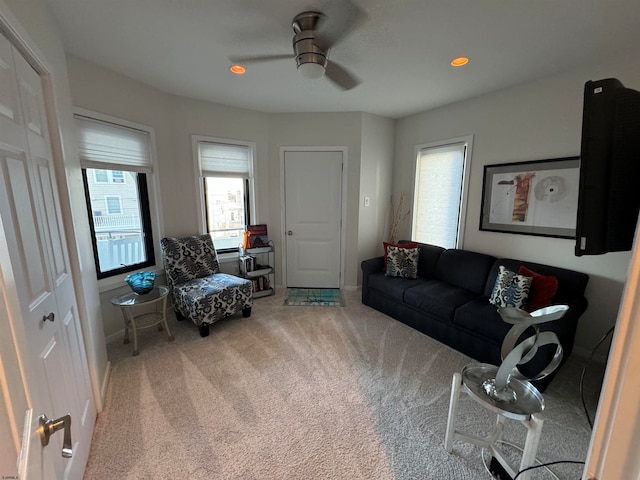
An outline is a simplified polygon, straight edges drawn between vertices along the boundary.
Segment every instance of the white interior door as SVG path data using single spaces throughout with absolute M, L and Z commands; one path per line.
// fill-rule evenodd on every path
M 24 425 L 29 445 L 22 444 L 23 452 L 28 452 L 20 468 L 21 478 L 81 478 L 87 461 L 96 412 L 90 384 L 86 357 L 77 315 L 77 307 L 59 206 L 41 78 L 5 37 L 0 35 L 0 185 L 0 262 L 2 289 L 5 293 L 3 308 L 10 312 L 12 334 L 21 366 L 22 381 L 28 404 L 33 413 L 30 425 Z M 71 414 L 72 458 L 62 458 L 64 431 L 53 434 L 47 447 L 42 447 L 38 427 L 38 417 L 42 414 L 53 420 Z
M 342 151 L 284 151 L 285 212 L 286 286 L 290 287 L 311 288 L 340 288 L 342 197 L 342 175 L 343 155 Z

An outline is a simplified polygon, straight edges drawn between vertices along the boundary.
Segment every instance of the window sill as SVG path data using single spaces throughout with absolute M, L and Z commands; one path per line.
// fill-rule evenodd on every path
M 239 256 L 238 252 L 230 252 L 228 253 L 223 253 L 217 254 L 218 259 L 219 263 L 226 263 L 237 262 L 238 260 L 238 256 Z

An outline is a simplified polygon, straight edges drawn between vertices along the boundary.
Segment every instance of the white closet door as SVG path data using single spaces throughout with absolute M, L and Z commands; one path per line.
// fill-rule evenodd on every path
M 87 362 L 78 319 L 76 302 L 57 193 L 41 78 L 4 36 L 0 36 L 0 175 L 0 263 L 2 288 L 5 292 L 3 307 L 9 312 L 13 337 L 21 364 L 22 381 L 33 416 L 27 430 L 30 444 L 21 446 L 29 455 L 24 461 L 20 473 L 30 478 L 81 478 L 87 461 L 96 413 L 88 373 Z M 64 431 L 52 434 L 48 447 L 42 446 L 38 429 L 38 417 L 42 414 L 53 420 L 71 414 L 72 458 L 62 457 Z

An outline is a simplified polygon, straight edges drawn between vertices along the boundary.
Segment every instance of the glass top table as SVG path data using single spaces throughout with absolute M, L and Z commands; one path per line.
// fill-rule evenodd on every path
M 137 330 L 157 325 L 159 330 L 166 330 L 169 341 L 174 341 L 174 336 L 170 331 L 166 319 L 166 303 L 169 292 L 169 288 L 165 286 L 156 286 L 149 293 L 140 295 L 134 292 L 130 292 L 112 297 L 111 302 L 113 305 L 121 308 L 124 320 L 124 338 L 123 343 L 129 344 L 129 326 L 131 326 L 133 337 L 133 356 L 138 355 L 138 351 Z M 134 307 L 150 306 L 155 305 L 155 311 L 142 313 L 134 316 Z
M 111 303 L 119 307 L 126 306 L 141 305 L 157 301 L 168 295 L 169 291 L 168 287 L 164 286 L 158 286 L 146 294 L 138 294 L 134 292 L 128 292 L 128 293 L 116 296 L 111 299 Z

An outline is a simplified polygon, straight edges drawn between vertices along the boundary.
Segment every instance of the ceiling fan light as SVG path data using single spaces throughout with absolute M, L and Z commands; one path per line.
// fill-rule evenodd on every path
M 303 77 L 309 79 L 318 79 L 324 76 L 325 72 L 325 67 L 317 63 L 303 63 L 298 66 L 298 70 Z

